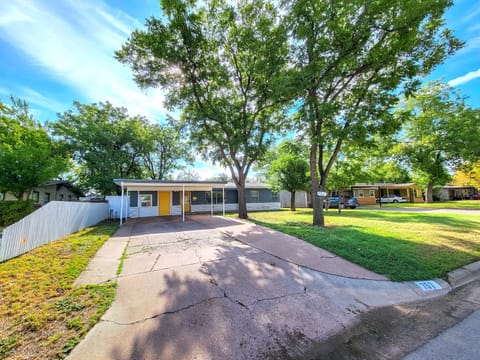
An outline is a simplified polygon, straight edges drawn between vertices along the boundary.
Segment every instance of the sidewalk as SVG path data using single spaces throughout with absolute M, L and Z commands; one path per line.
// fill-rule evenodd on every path
M 429 341 L 419 348 L 404 358 L 404 360 L 440 360 L 444 359 L 459 360 L 474 360 L 479 359 L 480 355 L 479 328 L 480 330 L 480 309 L 456 325 L 447 330 L 435 338 Z

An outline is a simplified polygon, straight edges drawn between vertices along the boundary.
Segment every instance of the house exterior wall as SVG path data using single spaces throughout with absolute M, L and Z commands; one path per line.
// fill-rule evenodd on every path
M 444 187 L 438 188 L 434 190 L 434 199 L 441 201 L 458 200 L 467 199 L 471 196 L 477 192 L 476 188 L 472 186 L 446 186 Z
M 358 201 L 360 205 L 374 205 L 379 197 L 387 195 L 397 195 L 407 199 L 408 202 L 418 203 L 424 201 L 423 198 L 421 189 L 417 186 L 409 186 L 402 188 L 374 188 L 367 186 L 363 188 L 361 187 L 353 187 L 352 190 L 353 195 Z
M 51 184 L 53 185 L 34 187 L 30 195 L 30 199 L 36 204 L 43 205 L 51 201 L 78 201 L 78 195 L 63 185 Z M 10 193 L 5 193 L 3 200 L 9 201 L 13 201 L 18 200 Z
M 156 191 L 128 191 L 130 204 L 129 212 L 129 217 L 141 217 L 158 216 L 158 196 Z M 251 211 L 270 210 L 276 210 L 280 209 L 280 202 L 277 194 L 268 189 L 246 189 L 247 210 Z M 190 191 L 190 198 L 191 204 L 190 213 L 206 213 L 211 212 L 212 207 L 210 201 L 211 191 Z M 230 212 L 238 211 L 238 194 L 236 189 L 225 189 L 225 211 Z M 182 211 L 180 203 L 181 191 L 171 191 L 171 198 L 170 215 L 181 215 Z M 222 189 L 213 189 L 214 195 L 214 203 L 213 210 L 218 213 L 223 211 Z M 146 207 L 140 206 L 139 199 L 142 194 L 152 194 L 152 206 Z

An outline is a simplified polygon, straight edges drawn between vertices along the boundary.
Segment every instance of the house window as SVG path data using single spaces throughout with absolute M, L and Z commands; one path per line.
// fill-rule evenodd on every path
M 59 200 L 62 201 L 64 200 L 64 194 L 59 194 Z
M 150 194 L 143 194 L 145 195 L 140 195 L 141 203 L 141 207 L 151 207 L 152 205 L 152 195 Z
M 39 192 L 37 191 L 33 191 L 32 194 L 31 198 L 34 203 L 39 203 Z
M 364 191 L 362 190 L 358 190 L 357 193 L 358 197 L 360 198 L 364 198 Z
M 271 201 L 274 202 L 278 202 L 279 200 L 279 194 L 277 193 L 272 193 L 271 196 Z
M 213 204 L 222 204 L 222 201 L 223 195 L 222 191 L 213 191 L 213 200 Z M 206 192 L 206 201 L 209 205 L 210 204 L 212 203 L 212 196 L 211 192 Z
M 375 191 L 373 190 L 369 190 L 369 197 L 371 198 L 375 198 Z
M 46 192 L 44 195 L 44 203 L 46 203 L 50 202 L 50 193 Z
M 258 203 L 259 201 L 259 191 L 257 190 L 250 190 L 250 202 L 254 203 Z
M 70 195 L 68 195 L 68 201 L 72 201 L 72 196 Z

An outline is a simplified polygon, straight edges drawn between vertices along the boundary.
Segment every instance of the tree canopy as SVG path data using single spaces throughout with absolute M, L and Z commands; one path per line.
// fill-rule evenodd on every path
M 75 110 L 69 110 L 59 116 L 59 120 L 50 124 L 55 134 L 62 139 L 73 154 L 73 159 L 77 165 L 78 178 L 80 185 L 87 189 L 93 189 L 104 195 L 118 193 L 118 189 L 111 179 L 118 178 L 138 178 L 149 177 L 153 179 L 163 179 L 181 166 L 181 160 L 189 157 L 187 148 L 182 142 L 178 131 L 167 125 L 152 124 L 145 118 L 141 116 L 130 116 L 125 108 L 113 106 L 109 103 L 82 104 L 74 102 Z
M 309 166 L 304 154 L 304 149 L 301 144 L 295 141 L 290 141 L 284 140 L 278 147 L 274 148 L 268 156 L 269 160 L 266 165 L 266 174 L 274 188 L 289 191 L 291 196 L 291 202 L 290 207 L 291 211 L 296 211 L 295 200 L 296 191 L 307 191 L 309 183 Z
M 43 184 L 57 177 L 67 169 L 69 156 L 61 148 L 49 135 L 46 130 L 32 115 L 26 102 L 12 97 L 11 105 L 1 104 L 0 109 L 0 193 L 11 192 L 17 199 L 28 198 L 33 188 Z
M 322 197 L 316 196 L 317 191 L 325 190 L 329 174 L 344 144 L 366 144 L 375 133 L 386 134 L 394 132 L 401 126 L 389 111 L 395 103 L 399 92 L 410 92 L 418 85 L 419 77 L 429 72 L 463 44 L 452 35 L 450 30 L 444 28 L 443 13 L 453 3 L 448 0 L 440 0 L 420 2 L 415 0 L 395 1 L 380 0 L 376 1 L 330 1 L 296 0 L 288 3 L 288 18 L 291 31 L 290 52 L 297 72 L 293 79 L 298 96 L 299 111 L 298 116 L 300 131 L 304 132 L 310 143 L 310 166 L 312 202 L 314 209 L 313 224 L 323 226 Z
M 253 163 L 263 156 L 285 118 L 281 115 L 286 100 L 282 96 L 286 85 L 283 75 L 287 65 L 287 42 L 285 29 L 279 18 L 279 13 L 272 2 L 256 0 L 231 2 L 224 0 L 207 0 L 200 4 L 190 1 L 176 0 L 170 1 L 162 0 L 161 5 L 163 15 L 162 19 L 151 18 L 146 20 L 146 30 L 136 30 L 116 55 L 119 60 L 131 66 L 135 80 L 140 87 L 161 87 L 166 91 L 167 107 L 181 110 L 183 120 L 190 130 L 197 147 L 212 160 L 228 167 L 239 194 L 239 216 L 246 219 L 245 186 L 246 178 Z
M 480 161 L 473 163 L 467 163 L 462 166 L 457 170 L 453 176 L 452 181 L 452 185 L 467 186 L 474 186 L 480 189 Z
M 465 102 L 464 98 L 455 90 L 442 82 L 433 82 L 426 85 L 398 106 L 397 115 L 407 118 L 404 128 L 404 136 L 396 150 L 399 155 L 409 164 L 417 181 L 423 185 L 427 202 L 433 202 L 433 186 L 446 184 L 450 179 L 449 169 L 454 169 L 464 164 L 480 159 L 480 111 L 470 108 Z

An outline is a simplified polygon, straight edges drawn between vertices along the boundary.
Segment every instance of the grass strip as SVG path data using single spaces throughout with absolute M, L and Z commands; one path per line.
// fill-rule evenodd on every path
M 450 271 L 469 263 L 480 260 L 480 219 L 479 215 L 415 213 L 374 210 L 344 210 L 340 216 L 335 210 L 326 213 L 326 228 L 312 227 L 312 211 L 309 209 L 295 212 L 285 210 L 273 212 L 250 212 L 249 217 L 252 221 L 307 241 L 377 273 L 385 275 L 394 281 L 417 280 L 444 277 Z
M 88 331 L 100 318 L 114 300 L 116 283 L 84 286 L 73 288 L 73 283 L 97 251 L 116 229 L 118 224 L 102 223 L 38 248 L 28 253 L 0 264 L 0 359 L 60 359 L 65 357 Z

